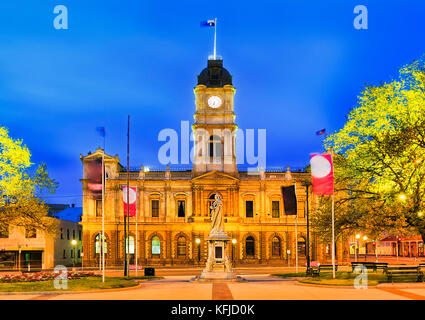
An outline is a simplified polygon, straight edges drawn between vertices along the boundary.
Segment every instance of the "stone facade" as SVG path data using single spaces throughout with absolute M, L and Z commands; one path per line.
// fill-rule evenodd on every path
M 206 238 L 210 230 L 210 205 L 216 192 L 222 196 L 225 221 L 225 231 L 237 243 L 228 242 L 228 253 L 236 264 L 282 264 L 288 262 L 288 249 L 290 262 L 293 266 L 295 258 L 295 216 L 284 215 L 281 187 L 295 184 L 298 204 L 298 239 L 300 264 L 305 260 L 306 226 L 305 208 L 306 200 L 306 189 L 301 183 L 310 180 L 310 173 L 288 171 L 272 172 L 260 168 L 256 174 L 238 170 L 235 153 L 235 135 L 236 129 L 233 97 L 236 91 L 231 82 L 231 76 L 222 66 L 222 61 L 213 60 L 198 78 L 198 84 L 194 89 L 196 110 L 194 115 L 195 121 L 192 127 L 195 140 L 195 156 L 192 170 L 176 171 L 168 168 L 162 171 L 148 171 L 143 168 L 130 172 L 130 187 L 137 187 L 137 218 L 138 232 L 137 236 L 138 260 L 141 265 L 205 264 L 208 253 Z M 105 155 L 106 186 L 105 191 L 105 227 L 107 246 L 106 265 L 122 265 L 124 257 L 124 231 L 123 196 L 121 186 L 126 184 L 127 175 L 117 156 Z M 84 266 L 99 264 L 99 246 L 96 241 L 101 230 L 100 202 L 90 198 L 86 168 L 89 161 L 103 157 L 99 148 L 95 153 L 81 157 L 84 169 L 83 184 L 83 215 L 82 220 L 84 239 Z M 318 239 L 311 233 L 311 250 L 312 260 L 324 259 L 326 254 Z M 130 217 L 130 235 L 136 242 L 135 217 Z M 209 100 L 211 96 L 220 97 L 221 103 L 212 108 Z M 316 200 L 313 194 L 309 194 L 310 208 L 314 207 Z

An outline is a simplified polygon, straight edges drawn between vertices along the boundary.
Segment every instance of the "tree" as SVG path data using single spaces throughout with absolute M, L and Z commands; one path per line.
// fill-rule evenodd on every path
M 47 168 L 45 164 L 41 164 L 34 170 L 30 161 L 31 155 L 29 149 L 23 144 L 22 140 L 10 138 L 7 128 L 0 127 L 0 231 L 4 232 L 11 225 L 24 226 L 28 228 L 33 228 L 45 231 L 51 234 L 55 232 L 56 226 L 56 221 L 48 216 L 48 207 L 42 199 L 42 194 L 47 191 L 53 194 L 58 184 L 48 176 Z
M 367 86 L 360 95 L 354 109 L 350 112 L 343 128 L 325 139 L 324 146 L 328 151 L 331 147 L 335 153 L 334 159 L 335 177 L 335 202 L 336 224 L 343 230 L 351 231 L 362 230 L 375 237 L 392 233 L 395 234 L 419 232 L 425 241 L 425 203 L 425 74 L 424 59 L 422 58 L 401 68 L 398 77 L 393 81 L 376 86 Z M 322 203 L 316 220 L 331 215 L 326 203 Z

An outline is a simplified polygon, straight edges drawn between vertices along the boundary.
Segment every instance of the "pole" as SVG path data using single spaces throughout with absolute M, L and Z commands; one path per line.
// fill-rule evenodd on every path
M 104 243 L 105 239 L 104 220 L 104 212 L 105 206 L 104 202 L 105 194 L 105 175 L 104 158 L 105 150 L 103 150 L 102 155 L 102 240 L 100 241 L 101 245 L 101 252 L 102 272 L 102 282 L 105 282 L 105 256 Z
M 297 214 L 295 217 L 295 256 L 296 260 L 295 264 L 296 268 L 296 273 L 298 273 L 298 249 L 297 232 Z
M 214 60 L 216 60 L 216 32 L 217 22 L 217 18 L 215 18 L 214 29 Z
M 309 205 L 308 188 L 308 184 L 306 184 L 306 201 L 307 227 L 307 258 L 306 256 L 307 264 L 307 275 L 310 271 L 310 242 L 309 223 Z
M 128 119 L 127 146 L 127 213 L 128 221 L 127 219 L 128 231 L 126 241 L 127 243 L 126 248 L 128 251 L 129 247 L 129 242 L 127 238 L 129 237 L 130 214 L 129 209 L 129 160 L 129 155 L 130 149 L 129 145 L 130 133 L 130 115 L 128 115 Z M 129 252 L 128 254 L 126 250 L 127 268 L 128 268 L 127 273 L 127 280 L 129 277 Z
M 358 241 L 356 239 L 355 248 L 355 261 L 357 262 L 358 261 L 357 256 L 358 245 Z
M 334 221 L 334 194 L 332 194 L 332 265 L 333 277 L 334 279 L 336 275 L 335 274 L 335 238 Z

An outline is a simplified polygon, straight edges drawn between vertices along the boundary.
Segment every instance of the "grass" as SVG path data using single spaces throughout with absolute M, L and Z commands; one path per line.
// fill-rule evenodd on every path
M 79 279 L 68 280 L 68 287 L 66 290 L 60 289 L 59 290 L 55 288 L 53 280 L 46 281 L 32 282 L 3 283 L 0 283 L 0 292 L 20 292 L 43 291 L 55 291 L 59 292 L 70 291 L 80 291 L 102 289 L 122 288 L 131 287 L 138 285 L 138 282 L 134 281 L 129 281 L 122 277 L 105 277 L 105 282 L 103 283 L 101 277 L 87 277 Z M 151 277 L 145 277 L 148 278 L 153 278 Z
M 336 277 L 337 278 L 333 279 L 332 272 L 324 272 L 322 271 L 319 277 L 306 277 L 305 272 L 293 273 L 289 273 L 271 274 L 274 276 L 278 276 L 283 278 L 302 277 L 298 281 L 302 283 L 315 284 L 321 285 L 352 286 L 354 285 L 354 280 L 359 274 L 354 273 L 346 271 L 340 271 L 336 272 Z M 381 272 L 368 272 L 367 278 L 368 282 L 368 286 L 375 286 L 380 283 L 388 283 L 387 278 L 385 274 Z M 416 282 L 416 276 L 406 276 L 402 278 L 395 278 L 393 282 Z

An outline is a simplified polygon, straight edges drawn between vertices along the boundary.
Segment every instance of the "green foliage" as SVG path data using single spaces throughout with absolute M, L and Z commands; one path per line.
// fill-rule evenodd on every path
M 398 78 L 388 83 L 366 87 L 359 97 L 356 107 L 349 113 L 347 121 L 342 129 L 328 137 L 324 142 L 326 150 L 332 148 L 336 154 L 334 158 L 335 174 L 335 211 L 337 230 L 352 232 L 362 230 L 374 237 L 382 236 L 391 233 L 397 234 L 417 232 L 425 236 L 425 224 L 423 218 L 418 217 L 418 212 L 424 211 L 425 181 L 425 78 L 424 58 L 400 69 Z M 328 234 L 320 220 L 330 220 L 329 199 L 322 199 L 318 215 L 314 218 L 316 227 L 319 232 Z M 400 200 L 400 195 L 405 195 L 405 200 Z
M 56 222 L 47 216 L 48 210 L 47 206 L 41 198 L 41 194 L 46 191 L 51 193 L 55 191 L 57 183 L 48 176 L 47 168 L 45 164 L 41 164 L 32 172 L 31 154 L 28 148 L 23 144 L 22 140 L 14 139 L 10 137 L 6 128 L 0 126 L 0 231 L 4 231 L 10 225 L 15 225 L 44 230 L 52 234 L 55 230 Z M 12 203 L 9 200 L 14 199 Z

